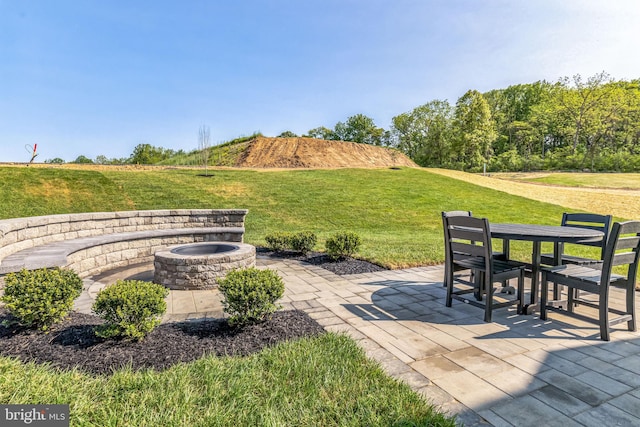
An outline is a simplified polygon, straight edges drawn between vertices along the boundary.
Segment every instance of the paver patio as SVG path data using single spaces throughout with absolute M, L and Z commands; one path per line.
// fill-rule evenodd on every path
M 403 381 L 443 410 L 456 415 L 465 426 L 627 426 L 640 426 L 640 333 L 626 332 L 624 324 L 616 326 L 609 342 L 600 341 L 597 325 L 552 312 L 548 321 L 542 321 L 536 316 L 518 316 L 513 308 L 495 310 L 492 323 L 483 322 L 483 310 L 458 302 L 451 308 L 444 307 L 445 289 L 442 285 L 443 266 L 436 266 L 345 276 L 338 276 L 320 267 L 289 260 L 258 258 L 258 267 L 276 269 L 285 281 L 286 292 L 282 302 L 284 307 L 304 310 L 328 330 L 346 333 L 358 341 L 370 357 L 376 359 L 390 375 Z M 222 316 L 218 292 L 214 291 L 171 291 L 165 321 L 171 321 Z M 136 270 L 121 270 L 85 281 L 85 291 L 76 304 L 76 309 L 88 312 L 98 289 L 118 278 L 143 278 L 149 271 L 150 265 L 142 265 Z

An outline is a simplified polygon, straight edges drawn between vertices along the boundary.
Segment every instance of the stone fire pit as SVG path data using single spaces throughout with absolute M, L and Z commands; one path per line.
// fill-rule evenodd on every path
M 255 266 L 255 247 L 247 244 L 234 242 L 204 242 L 191 244 L 172 246 L 156 252 L 154 256 L 154 282 L 165 286 L 170 289 L 185 290 L 211 289 L 217 287 L 217 278 L 224 277 L 228 271 L 235 269 Z

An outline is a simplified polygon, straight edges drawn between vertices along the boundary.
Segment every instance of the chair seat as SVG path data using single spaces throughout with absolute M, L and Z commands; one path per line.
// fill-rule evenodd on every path
M 561 258 L 561 263 L 564 264 L 592 265 L 602 265 L 603 261 L 594 259 L 564 254 L 563 254 Z M 554 254 L 541 254 L 541 263 L 548 265 L 554 265 L 555 259 Z
M 498 274 L 511 271 L 518 270 L 526 266 L 527 264 L 516 261 L 509 260 L 505 261 L 494 259 L 493 264 L 494 270 L 494 274 Z M 483 258 L 477 257 L 470 257 L 460 260 L 456 260 L 455 263 L 465 268 L 481 271 L 485 271 L 485 263 Z
M 573 264 L 569 264 L 567 265 L 558 266 L 551 268 L 543 268 L 547 273 L 548 280 L 553 281 L 554 277 L 560 277 L 564 279 L 570 278 L 575 281 L 578 281 L 595 285 L 599 285 L 601 281 L 602 270 L 579 265 Z M 611 273 L 610 283 L 614 283 L 619 280 L 625 280 L 626 278 L 620 274 Z

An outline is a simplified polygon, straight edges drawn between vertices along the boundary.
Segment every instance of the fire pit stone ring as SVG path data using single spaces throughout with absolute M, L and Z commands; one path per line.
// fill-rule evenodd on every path
M 157 251 L 154 256 L 154 282 L 175 290 L 196 290 L 217 288 L 217 279 L 223 277 L 231 270 L 255 266 L 256 251 L 254 246 L 236 242 L 200 242 L 173 246 Z

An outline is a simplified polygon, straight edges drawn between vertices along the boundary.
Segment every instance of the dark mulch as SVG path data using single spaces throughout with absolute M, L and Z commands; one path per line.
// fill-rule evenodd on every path
M 311 252 L 305 255 L 293 252 L 273 252 L 268 249 L 259 247 L 255 250 L 259 255 L 268 256 L 274 258 L 279 258 L 294 259 L 305 262 L 310 264 L 319 266 L 336 274 L 341 275 L 355 274 L 382 271 L 386 270 L 384 267 L 362 260 L 346 257 L 336 260 L 334 260 L 324 253 L 316 252 Z
M 225 319 L 210 319 L 160 325 L 141 341 L 107 340 L 96 337 L 93 331 L 95 325 L 101 324 L 101 319 L 95 316 L 73 312 L 63 322 L 54 326 L 48 334 L 15 326 L 0 326 L 0 355 L 15 357 L 25 362 L 48 363 L 63 369 L 77 368 L 82 371 L 93 374 L 109 374 L 122 367 L 129 366 L 134 370 L 150 368 L 160 371 L 168 368 L 177 363 L 194 361 L 205 355 L 223 355 L 246 356 L 284 341 L 321 334 L 324 328 L 302 311 L 277 311 L 270 320 L 240 329 L 230 327 Z M 0 322 L 12 319 L 6 310 L 0 308 Z
M 62 369 L 71 369 L 75 367 L 82 371 L 93 374 L 109 374 L 122 367 L 129 366 L 134 370 L 150 368 L 160 371 L 168 368 L 177 363 L 194 361 L 205 355 L 223 355 L 246 356 L 278 343 L 297 338 L 315 336 L 323 332 L 323 328 L 303 311 L 277 311 L 270 320 L 238 330 L 229 326 L 225 319 L 210 319 L 160 325 L 140 342 L 104 340 L 95 336 L 93 327 L 103 322 L 99 317 L 73 312 L 63 322 L 54 326 L 48 334 L 15 326 L 0 326 L 0 355 L 15 357 L 25 362 L 48 363 Z M 324 254 L 315 252 L 304 255 L 293 253 L 274 253 L 263 248 L 257 248 L 258 254 L 278 258 L 295 259 L 319 266 L 340 275 L 380 271 L 385 269 L 375 264 L 351 258 L 346 258 L 335 261 Z M 11 318 L 7 311 L 0 307 L 0 323 Z

